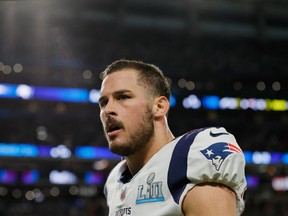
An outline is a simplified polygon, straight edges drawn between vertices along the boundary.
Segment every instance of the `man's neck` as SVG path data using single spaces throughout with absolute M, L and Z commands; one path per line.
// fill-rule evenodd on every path
M 132 155 L 126 157 L 126 159 L 127 165 L 130 171 L 133 176 L 149 161 L 154 154 L 155 154 L 167 144 L 172 141 L 174 137 L 170 130 L 167 130 L 167 134 L 166 132 L 164 136 L 158 136 L 158 140 L 156 136 L 143 148 L 136 153 Z

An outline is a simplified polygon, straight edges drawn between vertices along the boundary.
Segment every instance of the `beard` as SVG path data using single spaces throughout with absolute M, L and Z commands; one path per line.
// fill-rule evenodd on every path
M 110 151 L 118 155 L 123 156 L 128 156 L 133 154 L 144 148 L 145 148 L 152 138 L 154 134 L 154 130 L 153 117 L 152 109 L 148 106 L 146 110 L 143 114 L 142 117 L 137 126 L 128 137 L 127 141 L 125 143 L 111 144 L 109 145 Z M 119 122 L 119 125 L 123 125 L 122 122 Z M 109 141 L 108 137 L 106 137 L 108 141 L 109 143 Z M 125 130 L 124 126 L 122 129 Z

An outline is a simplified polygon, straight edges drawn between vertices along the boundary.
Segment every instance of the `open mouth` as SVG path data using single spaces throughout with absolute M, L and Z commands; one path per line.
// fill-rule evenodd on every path
M 112 126 L 108 127 L 107 133 L 111 133 L 115 131 L 119 130 L 122 128 L 119 126 Z
M 107 130 L 107 136 L 111 138 L 114 137 L 120 132 L 121 128 L 122 127 L 114 126 L 116 127 L 112 127 Z
M 106 125 L 106 132 L 108 136 L 113 136 L 117 134 L 117 132 L 118 132 L 123 128 L 121 124 L 121 122 L 119 122 L 113 119 L 110 120 L 109 119 Z

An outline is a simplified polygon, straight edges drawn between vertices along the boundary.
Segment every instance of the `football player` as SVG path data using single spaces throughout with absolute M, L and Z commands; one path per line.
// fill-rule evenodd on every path
M 215 215 L 227 216 L 240 215 L 244 209 L 243 195 L 246 188 L 246 183 L 244 170 L 245 166 L 244 156 L 233 135 L 228 132 L 223 128 L 210 127 L 193 130 L 176 138 L 168 127 L 167 116 L 170 106 L 170 87 L 162 71 L 154 65 L 132 60 L 118 60 L 107 67 L 104 72 L 99 101 L 101 119 L 110 150 L 114 153 L 120 155 L 124 158 L 111 172 L 105 185 L 105 190 L 110 216 L 126 215 L 147 216 L 176 216 L 184 215 L 188 216 Z

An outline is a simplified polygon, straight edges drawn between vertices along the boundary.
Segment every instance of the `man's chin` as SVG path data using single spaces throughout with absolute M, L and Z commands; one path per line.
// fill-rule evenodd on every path
M 119 139 L 116 138 L 118 137 L 112 137 L 108 138 L 108 140 L 109 148 L 112 149 L 115 147 L 113 146 L 121 146 L 121 143 Z
M 132 153 L 131 154 L 131 149 L 128 147 L 122 144 L 116 143 L 111 142 L 109 145 L 110 150 L 111 152 L 120 156 L 126 157 L 127 156 L 131 155 Z

